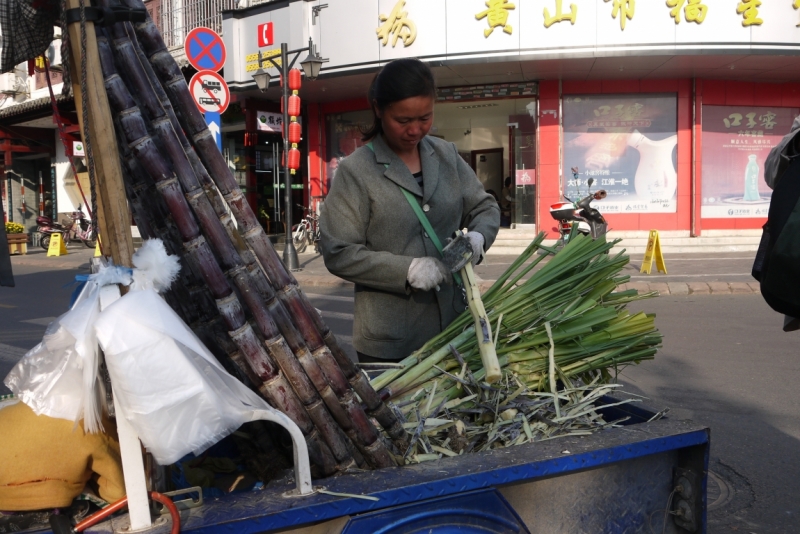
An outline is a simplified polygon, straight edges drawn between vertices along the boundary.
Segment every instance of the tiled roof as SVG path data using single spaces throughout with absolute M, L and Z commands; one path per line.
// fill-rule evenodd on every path
M 12 117 L 35 111 L 47 111 L 51 109 L 50 97 L 48 96 L 10 106 L 6 108 L 0 109 L 0 121 Z M 71 94 L 65 97 L 61 95 L 56 95 L 56 100 L 59 104 L 73 101 L 73 98 Z

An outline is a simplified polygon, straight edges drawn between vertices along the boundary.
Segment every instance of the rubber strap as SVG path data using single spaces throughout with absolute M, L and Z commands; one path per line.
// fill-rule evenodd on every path
M 419 220 L 423 228 L 440 254 L 443 255 L 443 247 L 437 235 L 414 194 L 402 187 L 398 186 L 404 195 L 415 214 Z M 458 285 L 462 285 L 462 281 L 459 272 L 452 273 L 454 279 Z M 374 148 L 371 141 L 365 144 L 374 152 Z M 385 168 L 389 168 L 389 164 L 384 164 Z

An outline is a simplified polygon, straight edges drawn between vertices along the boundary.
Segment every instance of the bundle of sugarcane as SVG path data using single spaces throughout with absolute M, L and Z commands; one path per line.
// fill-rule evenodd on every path
M 188 91 L 185 80 L 151 20 L 136 26 L 122 21 L 97 31 L 97 43 L 106 91 L 115 114 L 115 126 L 128 199 L 143 237 L 161 237 L 169 251 L 180 256 L 185 269 L 166 298 L 230 371 L 258 391 L 275 407 L 291 417 L 307 437 L 311 459 L 322 476 L 353 467 L 376 468 L 397 465 L 392 446 L 372 423 L 376 420 L 398 449 L 405 448 L 405 433 L 399 420 L 356 369 L 279 258 L 251 211 L 219 151 L 208 141 L 212 138 Z M 132 7 L 144 8 L 138 0 L 132 0 Z M 238 219 L 234 226 L 230 212 Z
M 630 258 L 622 252 L 612 256 L 608 253 L 616 243 L 576 234 L 559 253 L 541 245 L 545 234 L 541 234 L 482 297 L 495 335 L 496 350 L 503 373 L 503 386 L 486 384 L 471 315 L 465 312 L 444 331 L 400 363 L 398 368 L 387 370 L 371 381 L 385 399 L 393 401 L 407 417 L 406 429 L 412 428 L 412 442 L 415 447 L 428 425 L 435 434 L 439 432 L 429 421 L 467 421 L 473 426 L 492 413 L 490 424 L 502 426 L 508 424 L 500 420 L 512 413 L 499 408 L 509 405 L 515 410 L 540 404 L 554 415 L 550 423 L 559 423 L 565 414 L 583 408 L 587 399 L 593 399 L 621 366 L 653 358 L 662 340 L 654 324 L 654 316 L 642 313 L 632 314 L 624 308 L 629 302 L 655 296 L 655 293 L 640 294 L 635 290 L 615 291 L 630 278 L 619 274 Z M 547 419 L 539 410 L 525 412 L 528 416 Z M 460 419 L 455 409 L 465 414 L 478 414 L 477 418 Z M 550 399 L 551 406 L 544 406 L 542 399 Z M 544 253 L 529 261 L 537 250 Z M 511 442 L 521 441 L 517 435 Z

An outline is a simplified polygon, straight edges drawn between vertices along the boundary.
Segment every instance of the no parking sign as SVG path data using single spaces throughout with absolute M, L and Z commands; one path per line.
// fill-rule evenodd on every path
M 199 71 L 207 70 L 217 72 L 223 67 L 226 59 L 226 49 L 221 37 L 216 32 L 209 28 L 203 27 L 199 27 L 192 30 L 186 37 L 184 44 L 185 52 L 189 63 Z

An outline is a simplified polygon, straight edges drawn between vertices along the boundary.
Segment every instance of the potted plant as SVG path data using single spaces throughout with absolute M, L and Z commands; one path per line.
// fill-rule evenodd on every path
M 5 225 L 9 249 L 9 254 L 27 254 L 27 248 L 28 234 L 24 232 L 24 226 L 21 224 L 13 222 L 6 222 Z

